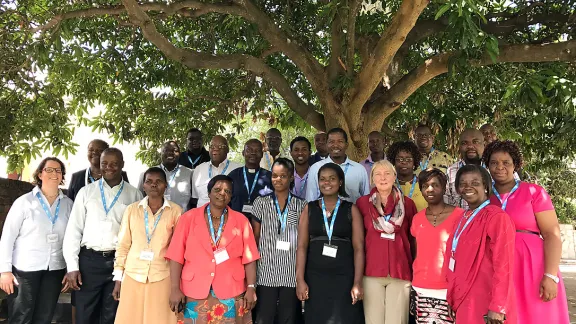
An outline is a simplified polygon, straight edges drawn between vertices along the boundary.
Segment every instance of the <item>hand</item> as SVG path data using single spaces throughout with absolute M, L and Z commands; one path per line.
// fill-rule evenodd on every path
M 300 301 L 304 301 L 308 299 L 309 297 L 309 290 L 308 286 L 305 281 L 299 281 L 298 280 L 296 289 L 297 297 Z
M 121 281 L 115 281 L 115 285 L 113 290 L 112 295 L 115 301 L 119 301 L 120 297 L 121 283 Z
M 551 301 L 557 297 L 557 292 L 558 288 L 557 285 L 551 278 L 544 276 L 540 284 L 540 298 L 545 302 Z
M 362 284 L 358 283 L 357 283 L 355 284 L 354 284 L 351 290 L 352 303 L 353 305 L 357 303 L 359 301 L 363 299 L 363 289 Z
M 486 323 L 489 324 L 502 324 L 504 323 L 505 315 L 501 313 L 497 313 L 492 311 L 489 311 L 487 316 L 488 318 Z
M 63 279 L 61 283 L 62 285 L 61 293 L 64 293 L 69 291 L 71 287 L 70 286 L 68 280 L 68 274 L 66 274 Z
M 256 304 L 257 300 L 257 298 L 256 293 L 254 288 L 248 288 L 244 296 L 243 303 L 243 308 L 247 310 L 252 310 Z
M 181 292 L 180 288 L 173 288 L 170 295 L 169 302 L 170 308 L 173 312 L 178 313 L 179 311 L 179 305 L 181 304 L 185 304 L 186 302 L 186 296 Z
M 80 286 L 82 285 L 82 280 L 81 276 L 80 271 L 73 271 L 68 273 L 67 273 L 66 277 L 68 282 L 69 287 L 73 289 L 74 290 L 80 290 Z
M 14 293 L 14 284 L 18 285 L 18 283 L 14 276 L 11 272 L 2 272 L 0 276 L 0 288 L 9 295 L 13 293 Z

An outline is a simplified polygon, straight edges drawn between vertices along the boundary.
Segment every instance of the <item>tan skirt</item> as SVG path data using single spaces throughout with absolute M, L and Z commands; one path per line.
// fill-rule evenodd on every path
M 171 289 L 169 277 L 157 282 L 142 283 L 137 281 L 126 275 L 122 282 L 120 294 L 120 300 L 115 321 L 115 324 L 132 324 L 136 323 L 149 324 L 177 324 L 177 319 L 176 314 L 170 310 L 169 299 Z

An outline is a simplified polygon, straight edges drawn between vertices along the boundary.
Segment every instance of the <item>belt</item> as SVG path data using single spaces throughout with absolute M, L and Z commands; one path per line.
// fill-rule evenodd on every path
M 516 230 L 516 232 L 525 233 L 531 234 L 535 235 L 540 236 L 540 233 L 532 231 L 526 230 Z
M 90 254 L 104 257 L 106 258 L 115 256 L 115 250 L 103 251 L 98 251 L 93 249 L 85 248 L 87 247 L 82 247 L 81 250 L 81 252 L 89 253 Z

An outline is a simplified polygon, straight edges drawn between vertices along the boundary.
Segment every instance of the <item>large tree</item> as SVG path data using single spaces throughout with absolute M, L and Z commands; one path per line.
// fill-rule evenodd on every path
M 222 131 L 222 124 L 236 121 L 247 115 L 257 118 L 276 118 L 292 125 L 299 119 L 319 130 L 338 126 L 348 131 L 351 139 L 350 156 L 361 159 L 367 152 L 367 133 L 381 129 L 390 134 L 423 120 L 433 121 L 448 141 L 474 119 L 492 118 L 506 126 L 511 138 L 532 120 L 535 137 L 525 142 L 549 141 L 560 135 L 561 143 L 548 146 L 558 155 L 572 143 L 570 129 L 574 124 L 574 70 L 571 64 L 576 60 L 575 1 L 477 0 L 417 0 L 363 1 L 355 0 L 281 1 L 275 0 L 85 1 L 21 0 L 3 6 L 0 36 L 4 47 L 0 63 L 3 81 L 0 97 L 7 108 L 5 118 L 0 121 L 4 152 L 16 162 L 23 151 L 32 152 L 39 146 L 71 150 L 69 127 L 73 115 L 80 122 L 107 129 L 123 140 L 139 139 L 143 147 L 156 146 L 167 138 L 182 137 L 184 130 L 193 125 L 215 132 Z M 105 107 L 101 115 L 88 121 L 85 113 L 97 103 Z

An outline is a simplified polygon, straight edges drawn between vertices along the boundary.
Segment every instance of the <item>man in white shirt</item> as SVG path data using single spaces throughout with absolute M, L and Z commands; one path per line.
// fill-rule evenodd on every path
M 328 133 L 327 146 L 330 154 L 328 158 L 314 164 L 310 167 L 308 178 L 306 192 L 306 200 L 309 202 L 319 199 L 320 195 L 318 180 L 318 174 L 320 167 L 327 163 L 334 163 L 339 165 L 344 170 L 346 191 L 349 197 L 343 199 L 355 203 L 358 198 L 369 193 L 370 189 L 368 176 L 366 170 L 363 165 L 349 159 L 346 154 L 348 146 L 348 137 L 346 132 L 340 128 L 333 128 Z
M 207 185 L 211 178 L 219 174 L 228 175 L 233 170 L 241 166 L 241 165 L 226 158 L 229 151 L 228 141 L 222 135 L 217 135 L 212 138 L 209 146 L 210 162 L 204 162 L 195 168 L 192 179 L 192 197 L 187 209 L 199 207 L 209 202 Z
M 66 230 L 63 246 L 63 252 L 67 267 L 67 279 L 69 284 L 76 292 L 76 322 L 81 324 L 88 323 L 113 324 L 118 304 L 112 297 L 114 286 L 112 273 L 117 237 L 124 211 L 128 205 L 142 199 L 140 191 L 122 179 L 122 169 L 124 165 L 122 152 L 115 148 L 108 148 L 102 153 L 100 164 L 103 178 L 84 187 L 77 194 Z
M 267 147 L 267 151 L 265 151 L 262 158 L 260 162 L 260 167 L 270 171 L 275 160 L 280 157 L 287 157 L 281 149 L 282 140 L 282 136 L 280 131 L 276 128 L 270 128 L 266 134 L 265 142 Z
M 161 155 L 162 163 L 158 166 L 165 172 L 167 180 L 167 187 L 164 194 L 164 198 L 175 203 L 181 207 L 183 211 L 187 211 L 187 206 L 191 197 L 192 188 L 191 187 L 193 174 L 193 170 L 186 167 L 178 163 L 181 154 L 179 146 L 175 141 L 169 141 L 164 143 L 161 149 Z M 142 174 L 139 180 L 138 188 L 144 195 L 143 182 L 144 173 Z

